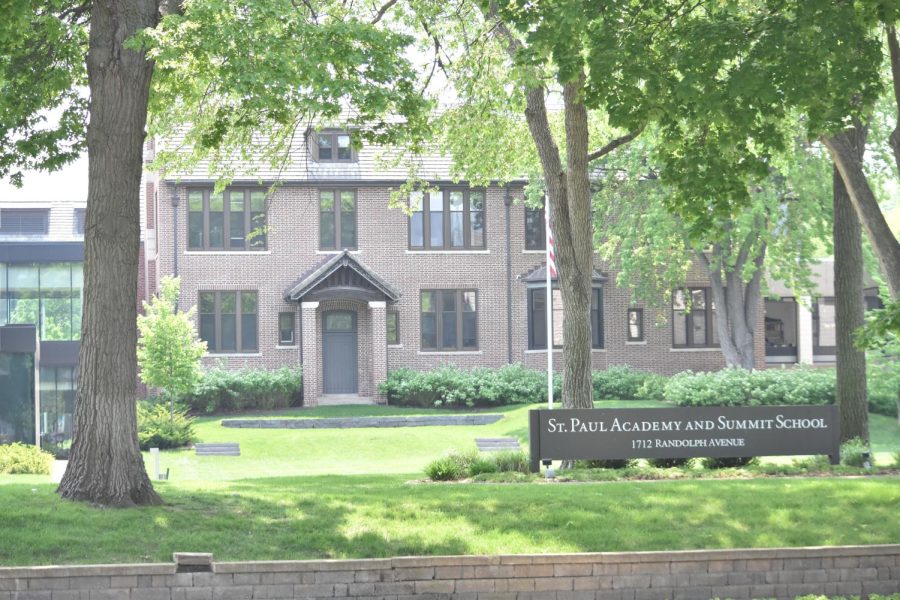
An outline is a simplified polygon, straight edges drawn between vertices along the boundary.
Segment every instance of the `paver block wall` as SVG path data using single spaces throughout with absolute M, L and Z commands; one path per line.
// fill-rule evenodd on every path
M 334 561 L 214 562 L 212 572 L 177 573 L 175 564 L 117 565 L 7 568 L 0 569 L 0 600 L 190 600 L 331 598 L 399 600 L 417 598 L 461 600 L 612 600 L 793 598 L 805 594 L 851 595 L 887 594 L 900 592 L 900 545 L 875 546 L 671 552 L 485 556 L 450 556 Z

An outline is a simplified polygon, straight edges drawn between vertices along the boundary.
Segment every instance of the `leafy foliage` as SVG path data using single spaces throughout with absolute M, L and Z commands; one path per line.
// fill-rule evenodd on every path
M 196 437 L 193 428 L 193 418 L 188 416 L 184 410 L 175 410 L 171 416 L 168 408 L 163 404 L 153 404 L 145 401 L 138 403 L 137 410 L 138 438 L 141 449 L 145 451 L 153 447 L 163 449 L 176 448 L 186 446 L 195 441 Z
M 201 359 L 207 348 L 206 342 L 199 340 L 197 331 L 192 322 L 195 312 L 195 306 L 187 312 L 178 311 L 177 304 L 181 281 L 177 278 L 163 277 L 160 283 L 160 292 L 144 305 L 144 314 L 138 316 L 137 323 L 139 334 L 137 354 L 141 380 L 150 387 L 164 389 L 171 397 L 178 398 L 192 390 L 201 377 Z
M 192 391 L 181 398 L 193 413 L 203 414 L 249 410 L 266 410 L 300 405 L 302 401 L 302 372 L 298 369 L 285 368 L 275 370 L 259 369 L 245 369 L 234 371 L 215 369 L 205 372 Z
M 657 468 L 676 468 L 681 467 L 688 468 L 692 465 L 693 459 L 689 458 L 652 458 L 647 460 L 650 465 Z
M 626 469 L 635 467 L 637 464 L 637 460 L 633 459 L 594 459 L 590 460 L 580 460 L 575 463 L 576 468 L 599 469 Z
M 28 474 L 49 475 L 54 458 L 52 454 L 45 452 L 34 446 L 16 442 L 8 445 L 0 445 L 0 474 Z
M 858 438 L 854 438 L 845 442 L 841 447 L 841 463 L 846 466 L 857 467 L 864 467 L 867 460 L 871 462 L 871 450 L 868 444 L 864 441 Z
M 683 372 L 672 377 L 667 384 L 665 390 L 666 399 L 679 406 L 745 406 L 768 405 L 814 405 L 833 404 L 835 400 L 835 372 L 830 369 L 808 369 L 798 368 L 761 370 L 752 372 L 740 369 L 726 369 L 716 372 L 703 373 Z
M 717 469 L 725 469 L 740 468 L 755 465 L 759 462 L 756 457 L 706 457 L 701 460 L 702 466 L 706 469 L 712 470 Z
M 592 372 L 593 394 L 594 400 L 608 399 L 629 400 L 640 399 L 644 400 L 657 399 L 649 396 L 655 395 L 656 386 L 665 378 L 656 374 L 632 369 L 626 366 L 613 366 L 603 370 Z

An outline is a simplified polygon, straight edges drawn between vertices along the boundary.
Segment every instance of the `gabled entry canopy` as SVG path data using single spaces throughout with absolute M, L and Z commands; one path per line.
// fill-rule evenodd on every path
M 297 283 L 285 293 L 285 299 L 289 301 L 319 301 L 331 299 L 351 299 L 363 301 L 379 301 L 396 302 L 400 297 L 400 292 L 360 262 L 346 250 L 329 258 L 301 277 Z
M 546 268 L 544 264 L 542 264 L 519 276 L 519 279 L 530 286 L 532 284 L 544 284 L 546 281 Z M 595 284 L 601 283 L 606 281 L 607 277 L 595 269 L 592 269 L 592 283 Z

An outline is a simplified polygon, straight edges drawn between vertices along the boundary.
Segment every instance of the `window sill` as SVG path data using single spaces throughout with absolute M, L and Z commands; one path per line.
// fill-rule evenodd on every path
M 330 255 L 341 254 L 346 250 L 342 249 L 340 250 L 317 250 L 314 254 L 321 255 Z M 360 251 L 357 248 L 352 250 L 347 250 L 348 253 L 353 254 L 359 254 Z
M 421 351 L 421 350 L 416 353 L 421 356 L 448 356 L 471 355 L 482 355 L 483 351 L 477 350 L 479 351 Z
M 404 345 L 402 344 L 387 344 L 387 347 L 393 349 L 400 349 L 404 348 Z
M 254 353 L 208 353 L 204 354 L 204 358 L 240 358 L 261 357 L 262 355 L 259 351 Z
M 406 254 L 411 255 L 453 255 L 490 254 L 490 250 L 467 250 L 464 249 L 460 250 L 406 250 Z
M 722 348 L 718 347 L 696 347 L 682 348 L 670 348 L 670 352 L 720 352 Z
M 545 254 L 547 250 L 543 249 L 537 249 L 533 250 L 529 249 L 526 249 L 521 252 L 524 254 Z
M 275 346 L 276 349 L 298 349 L 299 345 L 296 344 L 292 345 L 280 345 L 280 344 Z
M 631 345 L 635 346 L 642 345 L 647 345 L 647 341 L 645 340 L 636 340 L 634 341 L 627 341 L 626 340 L 625 345 Z
M 524 354 L 546 354 L 546 349 L 526 349 Z M 591 351 L 593 353 L 602 353 L 608 350 L 604 348 L 592 348 Z M 560 353 L 564 350 L 561 348 L 554 348 L 553 351 L 555 353 Z
M 207 251 L 201 250 L 187 250 L 183 252 L 184 255 L 197 256 L 210 255 L 214 256 L 227 255 L 267 255 L 271 254 L 271 250 L 228 250 L 230 251 L 214 250 Z

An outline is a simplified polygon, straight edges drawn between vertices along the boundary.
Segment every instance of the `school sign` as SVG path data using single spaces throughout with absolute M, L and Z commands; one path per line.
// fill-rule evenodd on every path
M 530 415 L 531 470 L 537 473 L 541 460 L 717 457 L 739 457 L 785 455 L 828 455 L 834 465 L 839 462 L 840 439 L 838 410 L 836 406 L 767 406 L 763 407 L 717 407 L 638 409 L 583 409 L 531 410 Z

